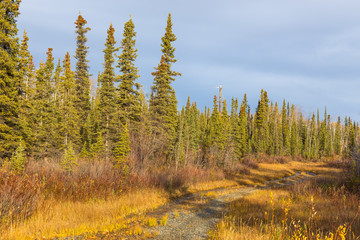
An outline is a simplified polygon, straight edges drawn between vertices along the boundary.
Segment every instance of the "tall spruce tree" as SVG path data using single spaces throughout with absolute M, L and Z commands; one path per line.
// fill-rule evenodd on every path
M 139 77 L 137 68 L 134 63 L 137 57 L 137 50 L 135 47 L 136 38 L 135 26 L 131 18 L 124 26 L 123 39 L 121 42 L 121 46 L 122 52 L 118 59 L 118 65 L 116 66 L 120 68 L 121 75 L 119 76 L 120 80 L 120 83 L 118 87 L 118 110 L 121 110 L 119 115 L 122 119 L 122 125 L 127 121 L 131 122 L 130 123 L 130 128 L 133 128 L 132 123 L 140 121 L 140 115 L 141 109 L 139 96 L 140 96 L 139 90 L 141 86 L 138 82 L 136 82 Z
M 222 149 L 222 136 L 223 132 L 222 125 L 222 120 L 221 115 L 219 111 L 219 105 L 216 94 L 215 96 L 214 94 L 213 103 L 213 108 L 211 113 L 210 122 L 210 144 L 218 149 Z
M 171 84 L 175 79 L 176 76 L 180 76 L 181 74 L 172 70 L 171 69 L 172 64 L 177 61 L 174 56 L 175 48 L 171 45 L 176 39 L 175 35 L 172 31 L 172 27 L 171 14 L 169 14 L 165 31 L 165 34 L 162 38 L 162 54 L 160 62 L 158 66 L 152 74 L 154 78 L 150 100 L 150 112 L 153 121 L 153 125 L 158 133 L 163 133 L 167 139 L 167 153 L 169 158 L 173 147 L 176 135 L 176 129 L 178 124 L 177 103 L 175 92 Z
M 63 145 L 65 149 L 78 149 L 80 142 L 80 135 L 79 116 L 76 107 L 77 98 L 76 93 L 76 85 L 73 71 L 71 70 L 70 55 L 71 54 L 67 53 L 63 62 L 63 67 L 64 71 L 62 77 L 62 91 L 61 118 L 61 135 L 63 139 Z
M 104 70 L 99 79 L 100 84 L 99 95 L 99 101 L 97 105 L 98 111 L 98 115 L 100 119 L 100 131 L 102 132 L 102 136 L 104 140 L 105 148 L 105 156 L 108 157 L 110 156 L 115 142 L 116 127 L 114 119 L 116 112 L 116 90 L 114 84 L 116 78 L 114 68 L 114 53 L 118 50 L 115 46 L 116 43 L 114 35 L 115 30 L 111 24 L 107 32 L 107 37 L 105 45 L 104 54 Z
M 19 71 L 22 82 L 21 87 L 22 87 L 21 91 L 22 95 L 21 96 L 23 102 L 22 104 L 22 108 L 24 104 L 26 109 L 26 106 L 30 98 L 32 95 L 32 91 L 34 87 L 34 69 L 35 67 L 33 62 L 33 58 L 28 48 L 28 44 L 29 38 L 26 31 L 24 31 L 23 35 L 23 39 L 20 46 L 19 57 L 19 62 L 20 64 Z
M 236 137 L 236 142 L 237 142 L 235 150 L 236 154 L 239 159 L 243 158 L 248 151 L 248 124 L 247 107 L 248 103 L 247 102 L 247 97 L 244 93 L 244 97 L 240 107 L 239 119 Z
M 236 98 L 237 99 L 232 98 L 231 107 L 230 119 L 231 129 L 231 143 L 232 147 L 234 147 L 236 143 L 237 133 L 238 135 L 237 129 L 239 124 L 239 120 L 238 109 L 239 108 L 238 103 L 238 99 Z
M 267 92 L 262 89 L 261 91 L 260 100 L 259 99 L 257 110 L 255 114 L 255 124 L 256 128 L 255 133 L 255 147 L 258 153 L 259 152 L 265 152 L 266 148 L 267 148 L 268 132 L 268 124 L 267 126 L 268 121 L 269 105 L 269 100 L 267 94 Z
M 27 144 L 31 144 L 33 141 L 32 137 L 33 133 L 31 125 L 31 109 L 33 109 L 33 103 L 32 99 L 34 94 L 34 83 L 35 69 L 32 56 L 28 48 L 28 44 L 29 38 L 25 30 L 23 34 L 23 39 L 20 46 L 19 59 L 20 57 L 19 64 L 20 62 L 19 70 L 21 81 L 22 82 L 21 87 L 20 108 L 19 115 L 20 123 L 23 134 L 23 138 Z
M 54 72 L 54 59 L 52 53 L 53 48 L 49 48 L 47 52 L 47 58 L 45 64 L 41 63 L 39 68 L 36 72 L 36 78 L 34 95 L 32 101 L 31 126 L 33 133 L 34 141 L 31 145 L 32 151 L 35 156 L 40 158 L 45 157 L 49 157 L 55 153 L 56 149 L 54 147 L 53 140 L 55 125 L 56 117 L 53 111 L 55 106 L 52 97 L 53 92 L 53 88 L 52 81 Z
M 336 155 L 340 155 L 341 153 L 341 149 L 342 151 L 341 146 L 341 119 L 342 118 L 338 117 L 338 120 L 336 124 L 335 134 L 334 141 L 334 147 L 335 153 Z
M 283 152 L 286 156 L 287 155 L 290 153 L 290 132 L 288 118 L 289 111 L 288 110 L 286 107 L 286 103 L 284 98 L 281 114 L 282 118 L 281 122 L 281 126 L 282 130 L 281 129 L 282 134 L 283 144 Z
M 4 0 L 0 2 L 0 51 L 0 158 L 5 157 L 10 157 L 12 152 L 17 148 L 20 135 L 20 126 L 18 117 L 19 113 L 19 96 L 21 93 L 21 81 L 18 69 L 19 69 L 19 58 L 18 60 L 19 47 L 17 35 L 18 29 L 17 30 L 16 19 L 19 14 L 19 10 L 20 0 Z
M 76 64 L 76 69 L 74 73 L 76 94 L 77 98 L 75 103 L 79 116 L 80 133 L 82 140 L 83 144 L 86 140 L 86 131 L 85 126 L 90 109 L 90 79 L 89 68 L 88 64 L 87 55 L 89 47 L 85 45 L 87 41 L 86 33 L 91 30 L 89 27 L 86 27 L 87 22 L 80 13 L 75 23 L 76 29 L 75 33 L 77 34 L 76 39 L 77 46 L 75 54 Z

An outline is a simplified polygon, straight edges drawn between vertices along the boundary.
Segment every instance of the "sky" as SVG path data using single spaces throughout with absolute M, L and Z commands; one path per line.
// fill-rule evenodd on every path
M 124 23 L 132 18 L 135 25 L 138 56 L 136 63 L 140 75 L 139 82 L 143 85 L 145 92 L 149 94 L 153 79 L 151 73 L 160 61 L 161 51 L 161 38 L 164 33 L 168 14 L 172 13 L 173 31 L 177 36 L 175 56 L 178 60 L 171 68 L 183 74 L 173 83 L 180 106 L 185 105 L 188 95 L 202 109 L 206 106 L 212 107 L 213 96 L 218 93 L 217 87 L 222 83 L 224 96 L 229 104 L 232 97 L 236 97 L 241 101 L 246 92 L 251 108 L 255 110 L 261 89 L 267 90 L 270 100 L 282 104 L 283 98 L 295 105 L 308 117 L 319 108 L 321 114 L 326 107 L 334 122 L 339 117 L 349 116 L 355 120 L 360 121 L 360 0 L 253 0 L 249 1 L 241 0 L 184 0 L 180 1 L 158 0 L 60 0 L 23 0 L 20 7 L 21 14 L 18 19 L 19 37 L 26 30 L 30 39 L 29 47 L 37 65 L 46 59 L 46 50 L 52 47 L 55 58 L 63 60 L 67 51 L 74 57 L 76 47 L 74 23 L 79 13 L 86 19 L 91 30 L 87 35 L 89 50 L 88 56 L 90 72 L 95 78 L 102 69 L 104 45 L 108 28 L 111 22 L 116 29 L 115 36 L 119 46 L 122 36 Z

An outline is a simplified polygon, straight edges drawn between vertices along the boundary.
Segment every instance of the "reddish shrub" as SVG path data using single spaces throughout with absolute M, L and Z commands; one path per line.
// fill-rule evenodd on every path
M 7 226 L 8 225 L 25 219 L 29 217 L 37 210 L 39 203 L 41 199 L 41 191 L 43 187 L 39 178 L 38 175 L 20 175 L 0 169 L 0 226 L 3 225 Z

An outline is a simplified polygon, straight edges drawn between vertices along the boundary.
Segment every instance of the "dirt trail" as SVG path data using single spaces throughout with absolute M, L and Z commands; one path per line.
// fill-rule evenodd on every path
M 254 187 L 236 187 L 229 189 L 221 189 L 200 194 L 200 196 L 194 196 L 188 199 L 179 202 L 176 206 L 172 206 L 167 213 L 168 215 L 168 220 L 166 226 L 158 226 L 153 229 L 154 234 L 153 239 L 207 239 L 209 231 L 210 231 L 226 212 L 226 206 L 232 201 L 263 189 L 275 188 L 290 185 L 304 181 L 315 175 L 311 173 L 296 173 L 295 175 L 281 179 L 267 182 L 262 186 Z
M 230 202 L 255 192 L 264 189 L 276 188 L 302 182 L 316 175 L 312 173 L 298 172 L 291 176 L 276 180 L 269 181 L 260 186 L 236 186 L 205 191 L 200 192 L 184 196 L 165 205 L 153 211 L 146 214 L 146 217 L 156 219 L 157 222 L 155 227 L 150 227 L 142 226 L 143 235 L 133 235 L 128 233 L 129 230 L 125 229 L 104 235 L 99 233 L 89 239 L 92 239 L 171 239 L 183 240 L 190 239 L 209 239 L 208 233 L 222 217 L 226 212 L 227 206 Z M 88 239 L 84 236 L 62 238 L 65 240 L 76 239 Z M 160 221 L 167 217 L 166 223 Z M 132 224 L 142 224 L 136 221 Z M 128 216 L 130 218 L 136 216 Z

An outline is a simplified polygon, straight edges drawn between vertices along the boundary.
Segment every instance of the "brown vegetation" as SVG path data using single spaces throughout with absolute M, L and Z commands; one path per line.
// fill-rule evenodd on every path
M 235 201 L 230 204 L 230 211 L 218 225 L 217 229 L 212 234 L 213 238 L 218 239 L 357 239 L 360 234 L 360 224 L 359 211 L 360 201 L 358 195 L 350 191 L 344 184 L 348 179 L 344 177 L 344 172 L 337 168 L 332 167 L 336 162 L 331 161 L 315 168 L 311 162 L 307 168 L 312 168 L 319 174 L 315 179 L 282 189 L 261 191 L 254 194 Z

